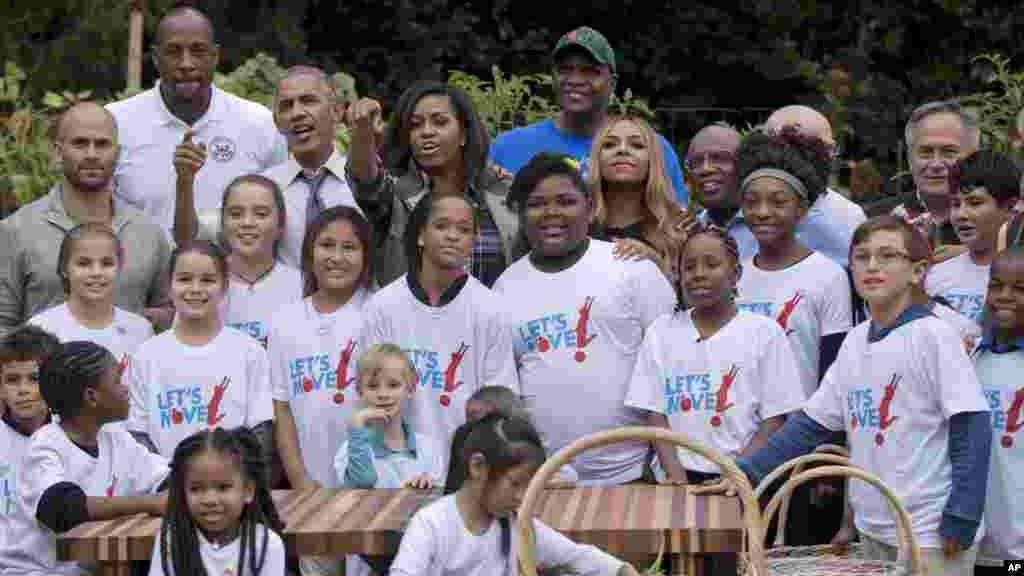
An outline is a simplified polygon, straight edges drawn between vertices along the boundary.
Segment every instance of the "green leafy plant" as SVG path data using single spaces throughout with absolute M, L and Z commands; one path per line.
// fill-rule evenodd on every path
M 516 75 L 505 75 L 498 66 L 492 66 L 492 79 L 486 80 L 469 73 L 457 70 L 450 73 L 448 83 L 464 90 L 472 100 L 482 121 L 493 136 L 521 125 L 532 123 L 555 116 L 558 110 L 556 105 L 547 97 L 540 95 L 544 88 L 549 87 L 552 81 L 551 76 L 546 74 Z
M 48 111 L 35 109 L 26 97 L 23 84 L 27 76 L 15 63 L 5 62 L 3 76 L 0 80 L 0 102 L 8 112 L 0 120 L 0 175 L 7 180 L 19 205 L 33 200 L 45 194 L 60 177 L 60 168 L 52 153 L 48 136 L 52 116 Z
M 994 150 L 1008 154 L 1017 159 L 1024 157 L 1022 150 L 1021 133 L 1011 138 L 1011 132 L 1016 133 L 1017 117 L 1024 108 L 1024 73 L 1013 71 L 1010 67 L 1010 58 L 997 53 L 983 53 L 972 58 L 972 63 L 989 69 L 985 82 L 987 90 L 961 97 L 959 101 L 961 105 L 976 111 L 982 133 L 987 145 Z

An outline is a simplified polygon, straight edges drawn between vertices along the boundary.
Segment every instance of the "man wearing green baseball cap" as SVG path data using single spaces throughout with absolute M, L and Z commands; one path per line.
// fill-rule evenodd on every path
M 576 158 L 585 169 L 588 164 L 593 138 L 607 117 L 610 99 L 617 81 L 616 54 L 607 39 L 598 31 L 586 26 L 569 31 L 559 39 L 552 53 L 555 84 L 560 111 L 557 117 L 499 134 L 490 148 L 491 160 L 506 170 L 516 172 L 536 154 L 543 151 L 567 154 Z M 659 135 L 664 152 L 665 172 L 672 182 L 678 201 L 685 207 L 688 197 L 678 157 L 673 147 Z

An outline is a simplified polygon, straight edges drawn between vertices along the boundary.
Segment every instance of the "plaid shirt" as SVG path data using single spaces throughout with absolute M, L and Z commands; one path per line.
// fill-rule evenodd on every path
M 474 244 L 471 256 L 467 264 L 467 271 L 484 285 L 491 288 L 506 266 L 505 257 L 502 247 L 502 240 L 498 229 L 495 224 L 486 204 L 473 202 L 476 206 L 479 216 L 479 236 Z

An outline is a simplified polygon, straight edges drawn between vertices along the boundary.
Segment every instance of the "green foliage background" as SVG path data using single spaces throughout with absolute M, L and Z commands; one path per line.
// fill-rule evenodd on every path
M 911 109 L 925 101 L 973 94 L 966 101 L 982 111 L 987 141 L 1018 152 L 1007 131 L 1022 104 L 1019 68 L 1024 50 L 1024 4 L 975 0 L 908 0 L 904 2 L 817 0 L 736 1 L 602 0 L 564 2 L 556 11 L 546 4 L 496 0 L 194 0 L 213 20 L 221 47 L 221 85 L 257 99 L 267 97 L 275 68 L 258 54 L 271 54 L 280 66 L 308 63 L 351 75 L 357 92 L 380 99 L 388 109 L 405 87 L 420 78 L 449 79 L 471 92 L 495 132 L 552 113 L 549 52 L 561 34 L 584 23 L 603 31 L 617 51 L 620 95 L 627 102 L 627 86 L 646 104 L 663 134 L 683 152 L 692 133 L 710 122 L 724 120 L 740 126 L 759 124 L 770 109 L 799 101 L 827 112 L 848 158 L 874 158 L 886 176 L 900 170 L 903 123 Z M 128 2 L 124 0 L 10 0 L 2 10 L 5 26 L 0 27 L 0 62 L 15 62 L 23 73 L 12 96 L 9 72 L 0 87 L 0 115 L 9 125 L 0 152 L 0 168 L 8 177 L 38 181 L 54 171 L 45 159 L 46 143 L 23 136 L 45 132 L 47 108 L 86 92 L 103 102 L 123 91 L 127 53 Z M 153 42 L 159 16 L 178 0 L 145 0 L 145 41 Z M 848 76 L 846 89 L 837 94 L 830 75 L 838 67 Z M 148 57 L 144 61 L 144 85 L 152 85 L 156 72 Z M 29 122 L 22 113 L 10 127 L 16 111 L 31 110 Z M 975 57 L 980 54 L 998 54 L 999 59 Z M 23 138 L 12 144 L 11 130 Z

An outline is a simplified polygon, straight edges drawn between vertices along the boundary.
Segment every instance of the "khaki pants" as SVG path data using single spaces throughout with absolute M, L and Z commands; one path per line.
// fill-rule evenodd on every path
M 976 542 L 971 548 L 964 550 L 958 555 L 951 559 L 947 559 L 942 549 L 936 548 L 921 548 L 921 554 L 927 576 L 973 576 L 975 563 L 978 551 L 978 546 Z M 897 548 L 870 538 L 860 532 L 860 538 L 867 552 L 871 557 L 885 561 L 899 561 L 899 553 Z

